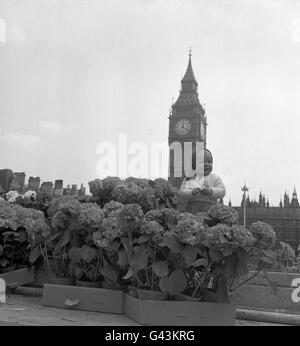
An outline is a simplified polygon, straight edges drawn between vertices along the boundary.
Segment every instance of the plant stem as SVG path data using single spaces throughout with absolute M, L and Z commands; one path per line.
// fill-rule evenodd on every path
M 49 273 L 51 273 L 51 271 L 49 261 L 47 247 L 47 243 L 48 242 L 44 241 L 45 251 L 45 257 Z
M 157 245 L 155 241 L 154 243 L 154 247 L 153 256 L 152 264 L 153 264 L 155 260 L 156 254 Z M 154 288 L 154 277 L 155 275 L 153 270 L 152 269 L 151 284 L 151 290 L 155 289 Z M 150 245 L 150 242 L 149 243 Z
M 93 283 L 94 282 L 96 281 L 96 277 L 99 265 L 100 260 L 99 256 L 100 258 L 99 254 L 99 250 L 97 253 L 97 263 L 94 275 Z
M 236 277 L 233 277 L 230 284 L 229 288 L 229 292 L 231 290 L 232 286 L 235 281 Z
M 231 292 L 235 290 L 241 286 L 255 277 L 260 273 L 265 266 L 264 264 L 256 273 L 247 279 L 243 281 L 235 287 L 233 289 L 229 289 L 230 293 Z
M 158 249 L 165 257 L 166 259 L 168 257 L 165 252 L 166 251 L 164 251 L 159 247 L 157 247 L 157 251 Z

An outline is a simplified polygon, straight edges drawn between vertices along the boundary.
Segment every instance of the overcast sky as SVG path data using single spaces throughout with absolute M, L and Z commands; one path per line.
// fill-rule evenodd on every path
M 0 0 L 0 126 L 0 168 L 10 168 L 14 171 L 25 171 L 28 175 L 39 176 L 44 180 L 64 179 L 65 184 L 87 182 L 96 177 L 96 145 L 103 140 L 117 143 L 119 133 L 127 133 L 129 141 L 168 141 L 168 115 L 172 97 L 178 98 L 181 79 L 187 67 L 189 46 L 192 46 L 192 63 L 199 85 L 199 101 L 205 104 L 208 120 L 208 147 L 214 154 L 214 171 L 223 178 L 227 188 L 226 202 L 230 196 L 234 205 L 241 202 L 241 187 L 245 180 L 250 189 L 250 197 L 256 197 L 261 189 L 270 198 L 271 204 L 277 205 L 285 189 L 291 193 L 295 184 L 300 193 L 300 67 L 300 1 L 179 0 Z M 5 20 L 5 36 L 3 26 Z

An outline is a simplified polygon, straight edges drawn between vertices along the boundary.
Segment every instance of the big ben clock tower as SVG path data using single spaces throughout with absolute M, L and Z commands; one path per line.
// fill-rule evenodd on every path
M 181 82 L 181 87 L 180 94 L 176 102 L 172 105 L 172 109 L 169 118 L 169 145 L 170 149 L 180 146 L 181 147 L 180 154 L 178 151 L 170 150 L 169 167 L 169 180 L 172 185 L 179 188 L 185 176 L 183 166 L 185 158 L 184 143 L 189 142 L 195 143 L 198 142 L 204 142 L 204 146 L 206 146 L 206 135 L 207 121 L 204 109 L 199 101 L 197 88 L 199 87 L 192 68 L 191 57 L 191 52 L 190 50 L 188 66 L 184 76 Z M 177 160 L 179 154 L 181 156 L 181 160 Z M 179 175 L 178 172 L 182 172 Z M 177 159 L 175 157 L 177 154 Z

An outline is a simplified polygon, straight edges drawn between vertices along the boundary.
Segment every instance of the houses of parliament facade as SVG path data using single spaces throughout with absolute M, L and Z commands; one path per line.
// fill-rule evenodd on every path
M 278 206 L 270 206 L 269 200 L 261 193 L 260 193 L 258 201 L 254 200 L 250 200 L 249 195 L 246 200 L 246 224 L 248 228 L 254 221 L 261 221 L 269 223 L 274 228 L 278 240 L 288 243 L 295 249 L 297 249 L 300 243 L 300 208 L 296 190 L 295 187 L 292 196 L 285 192 L 283 197 Z M 235 208 L 239 214 L 241 220 L 243 220 L 244 206 L 244 201 L 242 200 L 241 206 Z M 229 206 L 231 206 L 231 202 L 229 202 Z

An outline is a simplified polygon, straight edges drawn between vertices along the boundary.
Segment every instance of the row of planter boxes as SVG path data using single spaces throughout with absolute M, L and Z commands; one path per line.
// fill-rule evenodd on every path
M 44 284 L 42 303 L 45 306 L 78 310 L 94 311 L 99 312 L 125 314 L 130 318 L 143 325 L 169 325 L 180 326 L 191 325 L 195 326 L 214 325 L 235 325 L 235 320 L 236 310 L 233 304 L 182 301 L 160 300 L 145 300 L 134 297 L 119 290 L 112 290 L 100 288 L 93 288 L 85 287 Z
M 79 287 L 80 283 L 76 283 L 77 286 L 67 286 L 57 285 L 55 281 L 51 281 L 48 271 L 35 270 L 31 268 L 23 268 L 0 274 L 0 279 L 4 280 L 7 288 L 13 288 L 29 284 L 34 287 L 44 287 L 43 304 L 49 306 L 65 308 L 113 313 L 125 313 L 129 317 L 142 324 L 173 325 L 179 325 L 192 324 L 196 325 L 213 324 L 234 324 L 235 309 L 233 305 L 229 304 L 198 302 L 157 300 L 151 298 L 145 299 L 139 294 L 139 298 L 115 290 L 100 288 Z M 296 287 L 293 287 L 293 281 L 299 275 L 288 273 L 269 273 L 268 274 L 270 280 L 275 283 L 277 287 L 274 292 L 261 273 L 257 276 L 233 293 L 233 304 L 246 307 L 257 308 L 281 309 L 300 312 L 300 305 L 292 301 L 291 296 Z M 48 282 L 53 284 L 43 284 Z
M 207 302 L 159 300 L 154 300 L 140 299 L 125 293 L 121 290 L 107 289 L 45 283 L 51 279 L 47 271 L 36 271 L 32 268 L 24 268 L 6 273 L 0 275 L 5 282 L 7 287 L 12 288 L 30 284 L 30 286 L 43 287 L 43 292 L 42 303 L 44 306 L 69 309 L 121 314 L 125 313 L 128 317 L 143 325 L 172 325 L 177 326 L 192 325 L 196 326 L 209 325 L 235 325 L 235 320 L 236 310 L 234 304 L 213 303 Z

